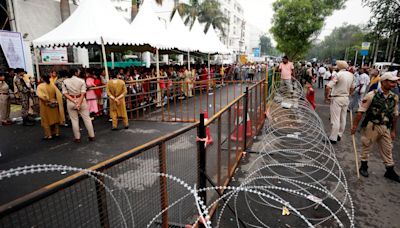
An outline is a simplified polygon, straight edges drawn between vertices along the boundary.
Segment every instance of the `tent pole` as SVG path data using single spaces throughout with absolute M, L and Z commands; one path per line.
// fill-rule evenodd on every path
M 156 69 L 157 85 L 157 103 L 156 107 L 161 107 L 161 91 L 160 82 L 160 78 L 161 74 L 160 76 L 159 61 L 159 51 L 157 47 L 156 49 Z
M 107 65 L 106 52 L 104 42 L 103 37 L 101 37 L 101 44 L 103 59 L 105 70 L 106 76 L 106 80 L 109 81 L 109 74 Z
M 208 53 L 208 77 L 210 80 L 210 73 L 211 75 L 210 68 L 210 53 Z
M 35 62 L 36 70 L 37 82 L 41 81 L 40 80 L 40 75 L 39 66 L 39 62 L 38 60 L 39 56 L 38 51 L 40 51 L 36 48 L 34 48 Z
M 188 51 L 188 68 L 189 72 L 191 69 L 189 68 L 191 67 L 190 60 L 190 51 Z
M 114 59 L 114 52 L 111 52 L 111 62 L 112 66 L 111 64 L 111 69 L 114 69 L 115 68 Z

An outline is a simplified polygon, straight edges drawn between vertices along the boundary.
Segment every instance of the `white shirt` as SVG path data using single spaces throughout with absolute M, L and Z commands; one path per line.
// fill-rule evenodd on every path
M 318 70 L 319 74 L 320 77 L 324 77 L 324 76 L 327 71 L 325 67 L 321 66 Z
M 360 75 L 358 79 L 359 86 L 360 85 L 369 85 L 370 83 L 370 77 L 365 73 L 364 73 Z
M 331 95 L 333 97 L 348 97 L 350 92 L 350 88 L 354 88 L 354 75 L 346 70 L 342 70 L 338 72 L 336 77 L 329 81 L 330 82 L 326 85 L 331 88 L 332 88 Z

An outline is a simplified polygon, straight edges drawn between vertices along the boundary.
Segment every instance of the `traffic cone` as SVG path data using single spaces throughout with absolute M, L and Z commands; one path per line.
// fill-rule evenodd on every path
M 207 147 L 208 145 L 212 145 L 213 143 L 213 139 L 210 132 L 210 128 L 208 127 L 206 127 L 206 139 L 205 146 Z M 205 124 L 207 122 L 209 117 L 208 116 L 208 111 L 204 111 L 204 120 Z
M 235 127 L 234 131 L 233 132 L 230 137 L 232 141 L 243 141 L 243 132 L 244 124 L 242 123 L 243 107 L 240 107 L 239 110 L 238 114 L 235 108 L 235 118 L 236 120 L 236 116 L 239 115 L 239 126 Z M 256 133 L 252 131 L 252 127 L 251 123 L 252 123 L 248 112 L 247 115 L 246 137 L 252 137 L 253 133 L 254 134 Z

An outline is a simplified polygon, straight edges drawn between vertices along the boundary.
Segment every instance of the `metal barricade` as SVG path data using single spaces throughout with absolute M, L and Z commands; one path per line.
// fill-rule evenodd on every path
M 211 186 L 227 186 L 231 179 L 244 153 L 260 130 L 264 122 L 265 100 L 267 88 L 264 80 L 244 89 L 245 93 L 240 95 L 205 121 L 203 113 L 200 121 L 147 143 L 87 169 L 79 169 L 71 167 L 51 165 L 28 166 L 0 172 L 0 180 L 15 178 L 19 175 L 36 175 L 49 172 L 62 171 L 75 172 L 75 174 L 15 200 L 7 204 L 0 206 L 0 227 L 147 227 L 167 227 L 174 226 L 183 227 L 187 224 L 192 224 L 197 220 L 198 212 L 188 186 L 200 188 Z M 216 199 L 221 192 L 207 192 L 200 195 L 208 204 Z M 210 212 L 215 212 L 217 203 Z

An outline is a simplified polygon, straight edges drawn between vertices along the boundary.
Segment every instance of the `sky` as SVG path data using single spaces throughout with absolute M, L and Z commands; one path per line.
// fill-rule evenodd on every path
M 335 27 L 340 27 L 343 23 L 359 25 L 360 24 L 366 24 L 369 19 L 371 14 L 369 8 L 363 8 L 360 0 L 347 0 L 345 9 L 337 11 L 335 11 L 333 15 L 328 17 L 319 37 L 320 41 L 326 36 L 330 34 Z M 272 4 L 275 0 L 238 0 L 241 4 L 244 9 L 244 16 L 247 21 L 255 26 L 259 29 L 268 33 L 269 29 L 271 28 L 271 20 L 273 15 Z M 156 11 L 158 11 L 160 15 L 164 14 L 167 19 L 169 12 L 173 5 L 173 0 L 167 0 L 163 3 L 163 7 L 157 7 Z
M 322 39 L 326 36 L 330 34 L 335 27 L 340 27 L 343 23 L 359 25 L 360 24 L 366 24 L 369 19 L 371 14 L 369 8 L 363 8 L 360 0 L 347 0 L 346 4 L 346 8 L 342 10 L 335 11 L 333 15 L 328 17 L 326 20 L 325 25 L 320 34 L 319 39 Z M 245 13 L 245 18 L 251 23 L 260 29 L 264 31 L 268 32 L 272 25 L 271 21 L 273 14 L 272 3 L 276 0 L 238 0 L 242 5 L 244 9 Z

